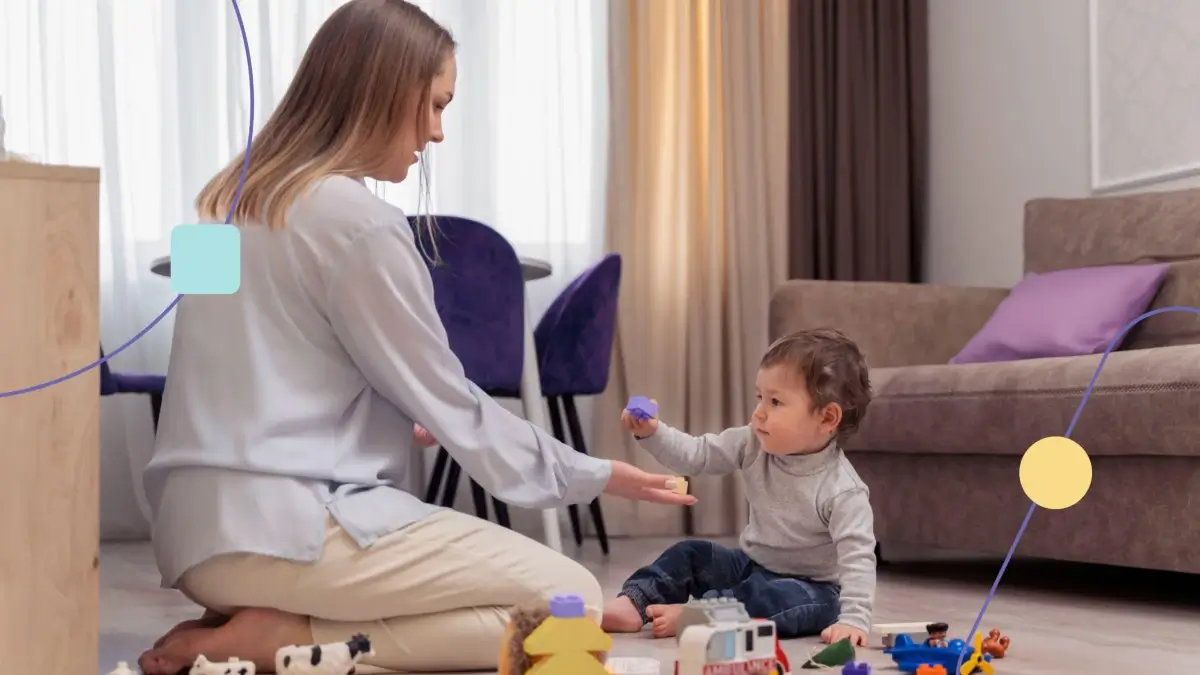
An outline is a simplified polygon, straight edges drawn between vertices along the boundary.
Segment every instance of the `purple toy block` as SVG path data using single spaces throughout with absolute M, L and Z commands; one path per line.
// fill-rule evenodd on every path
M 657 416 L 658 412 L 658 405 L 647 397 L 643 396 L 632 396 L 629 401 L 626 410 L 636 418 L 643 421 L 651 419 Z
M 550 615 L 557 618 L 581 618 L 586 616 L 584 604 L 582 597 L 574 594 L 554 595 L 550 600 Z
M 857 663 L 852 661 L 844 664 L 842 671 L 842 675 L 871 675 L 871 667 L 867 662 Z

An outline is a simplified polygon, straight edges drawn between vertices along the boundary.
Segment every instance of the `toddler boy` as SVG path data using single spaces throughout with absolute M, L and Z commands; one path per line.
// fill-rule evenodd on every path
M 654 637 L 672 637 L 683 605 L 691 598 L 733 597 L 740 601 L 752 617 L 773 619 L 780 639 L 819 634 L 826 643 L 850 637 L 852 644 L 865 646 L 872 612 L 876 580 L 875 536 L 868 490 L 837 443 L 857 429 L 872 398 L 867 366 L 856 344 L 837 330 L 821 329 L 794 333 L 775 342 L 761 360 L 756 383 L 757 404 L 749 424 L 696 438 L 653 419 L 641 420 L 625 411 L 621 422 L 662 465 L 684 476 L 740 472 L 749 504 L 749 520 L 736 549 L 697 539 L 674 544 L 653 563 L 636 571 L 625 583 L 617 598 L 604 609 L 603 627 L 610 632 L 635 632 L 651 622 Z

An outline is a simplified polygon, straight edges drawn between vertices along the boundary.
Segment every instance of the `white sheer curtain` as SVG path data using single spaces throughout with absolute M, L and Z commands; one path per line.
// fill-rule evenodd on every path
M 245 145 L 250 109 L 246 61 L 231 0 L 5 0 L 0 5 L 0 95 L 7 124 L 6 148 L 44 162 L 101 167 L 102 175 L 101 232 L 102 340 L 108 352 L 123 344 L 164 311 L 173 298 L 168 281 L 150 273 L 151 260 L 168 252 L 171 227 L 196 220 L 191 200 L 209 176 Z M 416 0 L 452 30 L 459 45 L 458 95 L 445 120 L 447 140 L 430 155 L 432 203 L 422 209 L 480 219 L 508 236 L 520 253 L 552 262 L 555 276 L 529 285 L 535 312 L 539 314 L 568 280 L 600 256 L 607 99 L 605 0 Z M 148 403 L 140 397 L 116 397 L 102 401 L 102 535 L 107 539 L 145 537 L 148 531 L 139 476 L 151 452 L 152 436 Z M 239 5 L 249 40 L 255 80 L 255 127 L 261 126 L 284 91 L 312 33 L 342 0 L 240 0 Z M 114 369 L 165 372 L 173 323 L 170 316 L 111 362 Z M 416 177 L 402 185 L 374 185 L 379 195 L 409 211 L 416 211 Z

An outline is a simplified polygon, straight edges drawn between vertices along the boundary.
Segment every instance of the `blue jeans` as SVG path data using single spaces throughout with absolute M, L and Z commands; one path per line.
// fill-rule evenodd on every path
M 807 578 L 777 574 L 756 563 L 743 551 L 700 540 L 686 540 L 673 545 L 651 564 L 636 571 L 625 583 L 619 595 L 627 596 L 647 623 L 646 607 L 657 604 L 682 604 L 693 598 L 732 597 L 741 602 L 751 617 L 771 619 L 776 625 L 777 636 L 782 639 L 816 635 L 835 622 L 840 611 L 840 588 L 835 584 L 817 582 Z

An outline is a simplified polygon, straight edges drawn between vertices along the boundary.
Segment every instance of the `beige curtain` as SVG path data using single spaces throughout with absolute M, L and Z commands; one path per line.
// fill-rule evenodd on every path
M 630 394 L 658 398 L 663 421 L 696 434 L 746 423 L 753 406 L 755 368 L 767 344 L 768 306 L 771 292 L 787 275 L 787 0 L 612 0 L 610 21 L 611 123 L 606 233 L 608 248 L 623 256 L 623 272 L 617 340 L 609 389 L 595 402 L 596 453 L 658 471 L 663 469 L 620 430 L 619 415 Z M 700 502 L 691 508 L 697 536 L 734 535 L 746 521 L 745 502 L 738 479 L 731 477 L 693 477 L 691 485 Z M 603 507 L 611 536 L 681 535 L 685 516 L 680 508 L 607 500 Z

